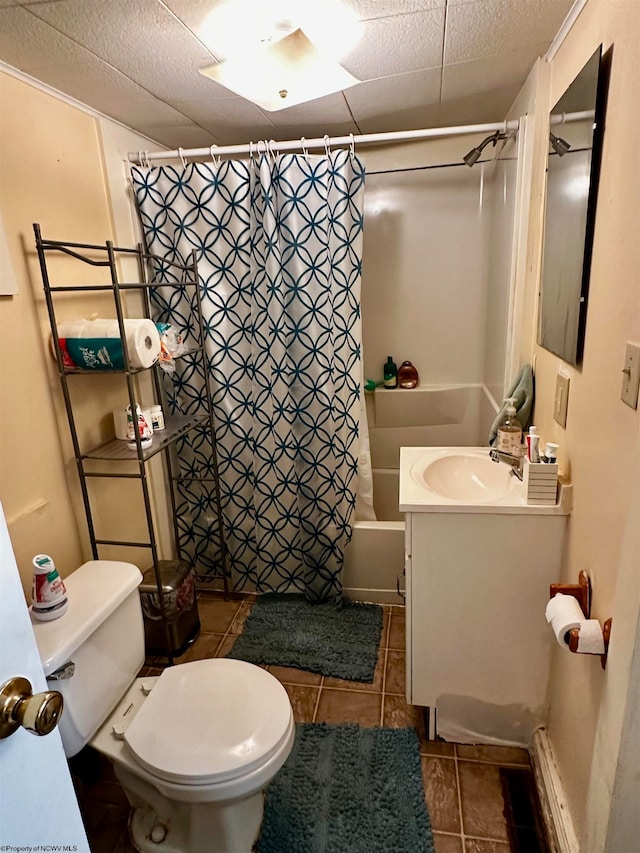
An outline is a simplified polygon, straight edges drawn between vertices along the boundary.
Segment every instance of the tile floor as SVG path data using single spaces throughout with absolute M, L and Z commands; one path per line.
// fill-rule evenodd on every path
M 517 748 L 459 745 L 425 740 L 421 711 L 406 704 L 405 696 L 404 608 L 385 605 L 383 629 L 377 666 L 373 684 L 349 682 L 291 668 L 269 666 L 268 670 L 282 682 L 289 695 L 297 722 L 357 723 L 364 726 L 415 726 L 419 732 L 425 793 L 434 835 L 436 853 L 511 853 L 506 821 L 500 776 L 500 767 L 522 768 L 530 773 L 529 757 L 526 750 Z M 72 761 L 72 770 L 93 853 L 128 853 L 132 851 L 127 832 L 128 803 L 106 760 L 88 748 Z M 200 636 L 187 652 L 177 659 L 178 663 L 204 658 L 225 656 L 240 633 L 254 597 L 236 595 L 227 601 L 215 593 L 200 593 L 199 608 L 202 627 Z M 163 658 L 147 659 L 141 675 L 161 674 Z

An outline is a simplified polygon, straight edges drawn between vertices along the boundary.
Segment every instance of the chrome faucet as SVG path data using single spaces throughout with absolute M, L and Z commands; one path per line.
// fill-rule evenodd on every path
M 523 457 L 514 455 L 492 448 L 490 451 L 490 458 L 495 462 L 504 462 L 512 467 L 512 472 L 518 479 L 522 479 L 522 473 Z

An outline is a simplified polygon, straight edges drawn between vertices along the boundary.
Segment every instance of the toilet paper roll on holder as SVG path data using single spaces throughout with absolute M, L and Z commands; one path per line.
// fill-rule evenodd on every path
M 579 572 L 578 584 L 551 584 L 549 592 L 550 600 L 558 593 L 573 596 L 578 602 L 586 619 L 590 619 L 591 605 L 591 583 L 585 570 Z M 602 628 L 605 652 L 600 656 L 602 668 L 606 669 L 606 665 L 611 629 L 612 619 L 608 618 Z M 580 628 L 572 628 L 569 632 L 569 641 L 568 645 L 571 652 L 578 653 L 579 636 Z

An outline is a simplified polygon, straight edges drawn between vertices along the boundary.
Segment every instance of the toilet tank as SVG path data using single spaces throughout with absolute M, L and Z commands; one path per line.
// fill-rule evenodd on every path
M 86 745 L 116 705 L 137 675 L 144 662 L 144 630 L 138 587 L 142 579 L 139 569 L 132 564 L 116 561 L 97 560 L 85 563 L 64 580 L 69 603 L 67 611 L 58 619 L 48 622 L 32 621 L 43 667 L 50 688 L 63 694 L 64 707 L 59 726 L 66 755 L 70 758 Z

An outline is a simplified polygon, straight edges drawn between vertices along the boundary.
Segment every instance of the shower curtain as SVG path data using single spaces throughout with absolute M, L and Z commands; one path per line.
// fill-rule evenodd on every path
M 134 187 L 148 250 L 168 260 L 186 261 L 194 248 L 197 254 L 205 325 L 205 342 L 212 387 L 222 508 L 233 582 L 237 590 L 254 587 L 259 592 L 304 592 L 310 600 L 340 599 L 344 547 L 350 539 L 359 465 L 371 475 L 362 387 L 360 291 L 363 216 L 364 168 L 353 152 L 339 150 L 324 156 L 263 154 L 244 160 L 132 169 Z M 200 576 L 219 575 L 220 545 L 216 529 L 213 483 L 179 482 L 178 522 L 182 547 L 198 565 Z M 179 359 L 170 405 L 175 413 L 195 413 L 203 409 L 204 379 L 187 359 Z M 193 341 L 195 330 L 187 328 L 189 291 L 175 286 L 154 289 L 155 321 L 168 322 Z M 192 431 L 179 445 L 181 476 L 194 478 L 211 473 L 211 437 L 206 428 Z M 159 262 L 156 279 L 172 282 L 170 267 Z

